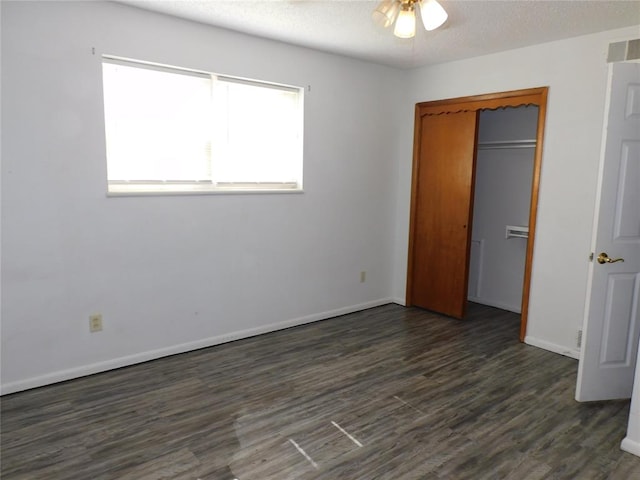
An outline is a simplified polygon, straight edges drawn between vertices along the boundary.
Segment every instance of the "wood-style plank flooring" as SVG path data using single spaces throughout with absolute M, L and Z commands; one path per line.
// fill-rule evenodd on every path
M 577 361 L 518 343 L 519 316 L 481 305 L 471 305 L 468 321 L 460 322 L 417 309 L 388 305 L 366 311 L 2 397 L 1 472 L 2 480 L 34 479 L 151 480 L 290 480 L 547 479 L 640 479 L 640 459 L 618 449 L 626 431 L 629 403 L 624 401 L 580 404 L 573 400 Z

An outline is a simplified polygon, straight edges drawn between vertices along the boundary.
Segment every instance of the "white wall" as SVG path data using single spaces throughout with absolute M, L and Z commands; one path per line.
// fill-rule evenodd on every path
M 392 287 L 395 187 L 396 111 L 387 89 L 399 89 L 404 72 L 239 34 L 111 3 L 85 2 L 2 2 L 2 390 L 6 393 L 269 330 L 389 302 Z M 312 86 L 306 98 L 304 194 L 179 196 L 164 197 L 107 198 L 101 83 L 102 53 L 288 84 Z M 92 335 L 88 330 L 88 316 L 96 311 L 104 315 L 104 331 Z M 366 283 L 359 283 L 362 270 L 367 272 Z
M 478 135 L 479 147 L 477 151 L 469 282 L 469 300 L 519 313 L 521 307 L 527 240 L 523 238 L 505 238 L 505 225 L 524 226 L 529 225 L 529 213 L 535 148 L 486 148 L 482 142 L 503 142 L 536 139 L 538 108 L 534 106 L 523 106 L 518 108 L 511 108 L 480 112 Z
M 606 85 L 605 54 L 608 42 L 637 36 L 637 27 L 609 32 L 410 71 L 401 71 L 260 39 L 110 3 L 86 2 L 44 3 L 1 2 L 2 39 L 2 277 L 1 360 L 2 392 L 6 393 L 273 329 L 405 298 L 405 289 L 414 103 L 421 101 L 548 85 L 550 91 L 527 341 L 574 356 L 576 331 L 582 320 Z M 288 84 L 312 85 L 306 100 L 305 194 L 107 198 L 99 55 L 104 53 Z M 97 312 L 104 314 L 104 332 L 88 333 L 88 315 Z M 360 270 L 367 270 L 367 283 L 359 284 Z
M 403 297 L 405 287 L 411 165 L 413 106 L 416 102 L 544 86 L 550 86 L 544 147 L 528 323 L 527 342 L 558 352 L 577 357 L 576 339 L 577 331 L 582 326 L 598 166 L 603 125 L 607 75 L 606 54 L 609 42 L 637 37 L 638 26 L 565 40 L 415 70 L 411 76 L 410 97 L 403 114 L 404 124 L 399 153 L 398 190 L 403 199 L 396 204 L 397 225 L 394 297 Z
M 636 368 L 640 363 L 640 349 L 639 347 L 636 362 L 636 367 L 634 375 L 633 388 L 629 416 L 627 432 L 625 437 L 621 443 L 621 449 L 635 455 L 640 456 L 640 368 Z

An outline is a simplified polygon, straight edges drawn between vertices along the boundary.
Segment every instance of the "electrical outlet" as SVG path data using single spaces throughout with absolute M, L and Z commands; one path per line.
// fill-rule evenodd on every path
M 366 271 L 361 271 L 360 274 L 360 283 L 365 283 L 366 281 Z
M 97 332 L 102 331 L 102 315 L 100 314 L 94 314 L 89 316 L 89 322 L 90 332 L 94 333 Z

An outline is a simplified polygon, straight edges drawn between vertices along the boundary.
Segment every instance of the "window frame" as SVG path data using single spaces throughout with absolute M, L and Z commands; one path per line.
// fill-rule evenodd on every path
M 298 108 L 297 113 L 300 117 L 296 124 L 299 128 L 298 139 L 294 148 L 299 150 L 297 164 L 296 181 L 240 181 L 236 182 L 216 181 L 214 172 L 216 160 L 212 155 L 209 159 L 211 174 L 211 179 L 183 180 L 109 180 L 108 140 L 106 112 L 106 100 L 104 80 L 104 72 L 101 76 L 103 83 L 103 117 L 105 128 L 105 162 L 107 169 L 107 196 L 203 195 L 220 194 L 280 194 L 303 193 L 304 157 L 304 120 L 306 96 L 304 87 L 233 76 L 133 59 L 110 55 L 101 55 L 101 69 L 105 63 L 198 77 L 211 79 L 211 83 L 219 81 L 273 89 L 297 93 Z

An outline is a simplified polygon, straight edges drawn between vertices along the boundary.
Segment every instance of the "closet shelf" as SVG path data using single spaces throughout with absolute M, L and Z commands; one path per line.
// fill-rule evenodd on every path
M 536 144 L 536 139 L 521 139 L 523 140 L 499 141 L 495 141 L 479 142 L 477 146 L 478 150 L 501 149 L 526 148 L 535 148 Z

